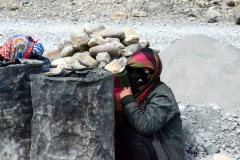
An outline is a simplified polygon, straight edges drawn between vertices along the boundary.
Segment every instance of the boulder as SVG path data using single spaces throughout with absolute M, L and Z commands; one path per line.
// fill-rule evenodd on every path
M 114 60 L 110 62 L 110 63 L 105 66 L 105 69 L 112 72 L 114 74 L 119 73 L 119 72 L 122 67 L 120 63 L 119 63 L 117 59 L 114 59 Z
M 83 31 L 89 35 L 89 37 L 92 33 L 100 31 L 105 29 L 105 26 L 103 24 L 95 25 L 89 23 L 85 23 L 87 24 L 84 24 L 83 29 Z
M 74 48 L 70 45 L 66 46 L 61 50 L 61 57 L 64 57 L 62 58 L 66 57 L 71 56 L 76 52 Z
M 132 28 L 124 28 L 123 33 L 124 31 L 125 37 L 122 41 L 122 42 L 125 46 L 130 44 L 137 43 L 138 43 L 140 38 Z
M 95 38 L 91 38 L 88 42 L 88 46 L 91 47 L 102 44 L 105 44 L 106 43 L 104 39 L 101 37 L 93 37 Z
M 150 46 L 149 42 L 145 39 L 140 39 L 138 43 L 139 45 L 139 49 L 143 48 L 148 47 Z
M 72 57 L 65 57 L 63 58 L 57 59 L 51 62 L 51 67 L 55 68 L 59 65 L 67 65 L 71 64 Z
M 88 55 L 82 55 L 82 58 L 77 60 L 79 61 L 79 62 L 84 65 L 88 67 L 96 67 L 98 65 L 98 61 L 90 56 Z
M 100 52 L 102 53 L 98 53 L 96 57 L 96 60 L 100 63 L 101 62 L 105 62 L 107 65 L 110 61 L 111 59 L 111 56 L 106 52 Z
M 125 35 L 123 31 L 116 30 L 111 28 L 107 28 L 103 30 L 97 33 L 104 38 L 108 38 L 106 37 L 113 38 L 117 38 L 121 39 L 125 38 Z
M 85 32 L 81 31 L 72 31 L 70 34 L 70 35 L 72 42 L 72 47 L 76 50 L 83 51 L 88 50 L 88 42 L 90 38 L 89 37 Z
M 107 52 L 111 57 L 114 56 L 119 56 L 119 48 L 113 44 L 109 43 L 107 43 L 103 45 L 98 45 L 90 48 L 89 51 L 91 55 L 91 56 L 96 57 L 97 54 L 101 52 Z
M 211 23 L 218 22 L 219 18 L 221 15 L 221 13 L 213 9 L 209 9 L 206 13 L 206 19 L 208 23 Z
M 127 49 L 131 52 L 133 53 L 137 51 L 139 48 L 140 47 L 138 43 L 134 43 L 136 44 L 131 44 L 127 46 L 126 45 L 126 49 Z

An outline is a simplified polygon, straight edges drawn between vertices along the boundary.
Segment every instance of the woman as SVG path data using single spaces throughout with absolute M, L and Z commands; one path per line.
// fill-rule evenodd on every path
M 159 77 L 162 69 L 162 64 L 158 54 L 149 48 L 144 48 L 135 52 L 129 59 L 125 68 L 127 72 L 130 85 L 129 87 L 124 87 L 119 94 L 120 102 L 122 109 L 122 118 L 120 118 L 121 122 L 117 122 L 117 124 L 122 124 L 116 130 L 115 139 L 116 137 L 116 159 L 123 160 L 131 159 L 136 160 L 184 160 L 184 145 L 182 137 L 182 122 L 178 105 L 170 88 L 165 83 L 161 82 Z M 119 117 L 115 120 L 119 121 Z

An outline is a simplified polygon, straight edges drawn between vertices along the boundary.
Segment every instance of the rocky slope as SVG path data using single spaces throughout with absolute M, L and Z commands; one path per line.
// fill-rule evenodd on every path
M 91 21 L 98 22 L 106 22 L 113 21 L 122 23 L 138 21 L 141 21 L 145 23 L 151 22 L 155 23 L 164 22 L 190 22 L 192 21 L 206 23 L 215 23 L 213 22 L 228 24 L 233 24 L 240 23 L 240 11 L 239 0 L 44 0 L 40 1 L 34 0 L 0 0 L 0 17 L 2 20 L 13 19 L 18 20 L 27 19 L 34 20 L 38 19 L 76 22 L 86 21 L 91 22 Z
M 42 41 L 46 50 L 50 51 L 56 48 L 60 40 L 69 38 L 70 31 L 81 27 L 85 22 L 109 24 L 117 28 L 129 27 L 133 27 L 140 36 L 149 40 L 150 45 L 162 50 L 179 39 L 183 38 L 186 34 L 197 33 L 204 34 L 234 45 L 240 49 L 240 40 L 238 34 L 240 31 L 234 18 L 237 7 L 238 1 L 228 0 L 181 0 L 113 0 L 115 1 L 105 0 L 45 0 L 40 1 L 34 0 L 0 0 L 0 16 L 1 20 L 0 31 L 0 39 L 1 45 L 11 35 L 17 33 L 24 33 L 32 35 L 33 37 Z M 214 158 L 212 155 L 219 153 L 229 156 L 222 156 L 222 160 L 233 159 L 240 159 L 240 118 L 238 115 L 221 110 L 217 104 L 205 105 L 179 101 L 179 105 L 182 112 L 183 125 L 186 145 L 185 149 L 186 153 L 186 159 L 193 159 Z M 207 15 L 214 15 L 208 17 Z

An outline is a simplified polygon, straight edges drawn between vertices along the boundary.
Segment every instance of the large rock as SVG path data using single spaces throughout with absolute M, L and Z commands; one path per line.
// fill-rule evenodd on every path
M 89 35 L 93 34 L 92 33 L 100 31 L 105 29 L 105 26 L 103 24 L 95 25 L 89 23 L 85 23 L 87 24 L 84 24 L 83 29 L 83 31 Z
M 32 109 L 31 94 L 29 74 L 35 74 L 42 73 L 42 69 L 43 63 L 40 61 L 24 59 L 23 58 L 22 63 L 14 64 L 2 67 L 0 66 L 0 102 L 0 108 L 1 112 L 0 119 L 0 140 L 1 138 L 0 147 L 0 160 L 27 160 L 29 159 L 31 140 L 31 127 Z
M 51 67 L 55 68 L 59 65 L 67 65 L 71 64 L 72 57 L 65 57 L 63 58 L 57 59 L 51 62 Z
M 87 45 L 90 38 L 89 37 L 84 31 L 73 31 L 69 33 L 71 34 L 70 35 L 72 42 L 72 47 L 76 50 L 80 51 L 84 51 L 88 50 L 88 45 Z
M 80 160 L 84 159 L 89 160 L 100 160 L 98 159 L 110 160 L 114 160 L 114 116 L 113 83 L 113 74 L 103 69 L 97 68 L 86 68 L 88 69 L 74 70 L 64 70 L 58 75 L 49 75 L 43 74 L 33 75 L 31 78 L 31 86 L 33 106 L 32 131 L 32 137 L 31 152 L 30 156 L 32 160 L 39 159 L 45 160 L 46 159 L 57 160 L 61 159 L 70 160 Z
M 114 59 L 114 60 L 110 62 L 110 63 L 105 66 L 105 69 L 109 71 L 110 71 L 115 74 L 118 73 L 119 73 L 119 72 L 122 67 L 118 60 L 116 59 Z
M 107 52 L 111 57 L 118 56 L 120 55 L 119 50 L 119 49 L 116 45 L 109 43 L 105 43 L 107 44 L 99 45 L 95 46 L 90 48 L 89 53 L 90 51 L 91 56 L 95 57 L 98 53 L 105 52 Z
M 98 33 L 98 34 L 104 38 L 108 38 L 106 37 L 111 38 L 117 38 L 121 39 L 125 38 L 125 35 L 123 31 L 115 30 L 111 28 L 107 28 L 103 30 Z
M 66 46 L 61 50 L 61 57 L 66 57 L 71 56 L 76 52 L 74 48 L 70 45 Z
M 206 13 L 206 19 L 208 23 L 212 23 L 220 21 L 219 20 L 220 15 L 221 17 L 221 13 L 213 9 L 209 9 Z
M 123 33 L 124 31 L 125 37 L 122 41 L 123 44 L 126 45 L 137 43 L 138 43 L 140 38 L 132 28 L 124 28 Z
M 189 35 L 169 46 L 159 54 L 163 63 L 163 70 L 160 78 L 170 86 L 175 94 L 176 99 L 187 102 L 201 104 L 207 104 L 211 102 L 219 105 L 223 109 L 228 112 L 233 112 L 239 114 L 240 94 L 240 90 L 236 89 L 240 87 L 240 49 L 237 48 L 229 44 L 220 42 L 218 40 L 202 35 Z

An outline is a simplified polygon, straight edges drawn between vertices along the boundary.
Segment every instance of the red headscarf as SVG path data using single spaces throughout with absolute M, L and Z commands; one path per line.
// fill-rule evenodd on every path
M 157 53 L 153 50 L 149 48 L 144 48 L 135 52 L 128 60 L 127 65 L 129 65 L 132 67 L 146 67 L 151 69 L 154 71 L 151 75 L 148 84 L 145 85 L 143 89 L 135 93 L 134 96 L 136 100 L 137 103 L 140 104 L 144 97 L 149 91 L 153 85 L 156 79 L 158 79 L 161 73 L 162 69 L 162 63 Z M 128 78 L 126 70 L 124 70 L 120 73 L 115 75 L 114 80 L 114 90 L 115 110 L 116 130 L 116 131 L 120 128 L 124 127 L 125 120 L 124 115 L 123 109 L 120 102 L 119 95 L 119 94 L 122 90 L 122 88 L 127 86 L 126 83 L 128 82 Z

